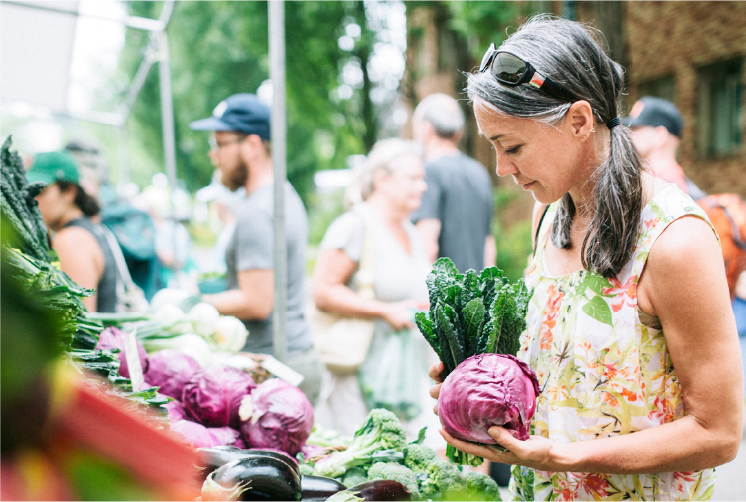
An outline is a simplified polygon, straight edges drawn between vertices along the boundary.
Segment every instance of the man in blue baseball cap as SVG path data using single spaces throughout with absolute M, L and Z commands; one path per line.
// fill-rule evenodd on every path
M 274 194 L 274 174 L 272 162 L 270 136 L 270 108 L 254 94 L 241 93 L 230 96 L 216 106 L 211 117 L 190 123 L 192 130 L 210 131 L 210 159 L 220 173 L 221 182 L 233 192 L 244 186 L 246 195 L 236 208 L 236 229 L 228 243 L 225 258 L 227 269 L 227 291 L 203 295 L 202 300 L 214 305 L 221 314 L 234 315 L 243 321 L 249 331 L 249 336 L 243 350 L 247 352 L 273 354 L 274 266 L 273 234 Z M 304 316 L 305 297 L 303 284 L 305 276 L 305 255 L 308 232 L 308 219 L 303 203 L 292 185 L 285 180 L 285 211 L 287 250 L 287 322 L 288 366 L 305 376 L 300 386 L 313 405 L 317 399 L 321 382 L 322 365 L 314 348 L 310 328 Z

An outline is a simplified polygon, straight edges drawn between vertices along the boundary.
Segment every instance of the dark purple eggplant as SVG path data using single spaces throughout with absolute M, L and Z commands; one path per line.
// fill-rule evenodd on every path
M 391 480 L 375 480 L 361 483 L 331 496 L 327 501 L 332 502 L 371 501 L 413 501 L 412 493 L 401 483 Z
M 284 461 L 290 465 L 300 476 L 299 462 L 294 458 L 288 454 L 279 451 L 256 449 L 250 449 L 246 450 L 240 450 L 247 453 L 276 458 L 280 460 Z
M 197 466 L 202 475 L 203 480 L 213 471 L 229 462 L 247 457 L 246 450 L 242 450 L 231 446 L 218 446 L 210 448 L 201 448 L 197 450 L 199 462 Z
M 335 479 L 321 476 L 304 476 L 301 477 L 302 495 L 302 501 L 324 501 L 332 495 L 347 488 L 344 485 Z
M 299 501 L 302 495 L 301 477 L 283 460 L 269 456 L 254 455 L 229 462 L 218 468 L 207 477 L 202 489 L 202 500 L 241 500 L 245 501 L 256 500 Z
M 286 463 L 300 476 L 299 466 L 297 461 L 288 455 L 278 452 L 254 449 L 249 450 L 241 449 L 231 446 L 218 446 L 210 448 L 200 448 L 198 451 L 199 463 L 198 467 L 204 479 L 213 471 L 231 461 L 238 460 L 252 456 L 262 456 L 275 458 Z

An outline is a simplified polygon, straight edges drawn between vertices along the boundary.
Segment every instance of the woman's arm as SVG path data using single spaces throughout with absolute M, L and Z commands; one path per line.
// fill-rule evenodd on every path
M 494 461 L 524 465 L 544 470 L 613 473 L 642 473 L 698 470 L 723 464 L 735 457 L 741 439 L 743 416 L 743 379 L 736 328 L 730 304 L 721 252 L 711 228 L 702 219 L 686 217 L 671 224 L 653 246 L 638 288 L 638 301 L 643 310 L 660 317 L 668 348 L 682 391 L 687 415 L 677 421 L 626 435 L 590 441 L 561 444 L 536 436 L 525 442 L 514 439 L 505 429 L 494 427 L 489 430 L 491 437 L 512 452 L 499 454 L 490 448 L 463 442 L 443 434 L 449 442 L 466 452 L 483 456 Z M 430 374 L 438 374 L 434 367 Z
M 415 302 L 396 302 L 392 303 L 366 299 L 345 285 L 357 268 L 357 263 L 350 258 L 341 249 L 322 249 L 319 253 L 313 278 L 313 299 L 318 309 L 329 312 L 372 318 L 379 317 L 384 319 L 396 330 L 414 326 L 408 309 L 416 306 Z
M 95 291 L 104 272 L 104 255 L 95 237 L 88 231 L 80 227 L 66 227 L 56 234 L 53 240 L 53 247 L 59 256 L 61 269 L 74 281 L 81 286 Z M 93 296 L 82 299 L 87 310 L 94 313 L 97 309 L 97 292 Z

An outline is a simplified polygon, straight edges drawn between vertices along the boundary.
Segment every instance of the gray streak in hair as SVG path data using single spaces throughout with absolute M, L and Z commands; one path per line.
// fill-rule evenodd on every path
M 579 99 L 587 101 L 592 107 L 598 126 L 605 127 L 606 122 L 621 114 L 621 98 L 623 82 L 623 69 L 604 52 L 598 41 L 600 33 L 580 23 L 544 15 L 534 17 L 525 23 L 502 44 L 501 48 L 529 61 L 542 73 L 550 77 Z M 616 276 L 631 257 L 635 248 L 642 207 L 641 162 L 625 127 L 616 127 L 610 130 L 611 141 L 609 159 L 595 169 L 592 181 L 596 184 L 592 200 L 595 212 L 584 240 L 581 253 L 583 266 L 607 278 Z M 489 72 L 468 74 L 467 90 L 470 100 L 481 99 L 506 115 L 534 120 L 554 126 L 562 123 L 571 105 L 529 85 L 507 86 L 498 83 Z M 564 249 L 571 247 L 570 231 L 576 209 L 569 193 L 562 197 L 551 231 L 552 243 Z

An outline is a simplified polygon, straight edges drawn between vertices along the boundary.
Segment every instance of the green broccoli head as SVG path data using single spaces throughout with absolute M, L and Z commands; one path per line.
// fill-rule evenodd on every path
M 438 500 L 466 500 L 467 492 L 467 483 L 465 477 L 456 465 L 448 461 L 443 460 L 438 457 L 430 466 L 427 472 L 427 477 L 421 480 L 421 490 L 423 497 Z
M 356 431 L 350 448 L 360 448 L 367 449 L 374 448 L 370 452 L 380 450 L 393 450 L 402 451 L 406 444 L 406 435 L 403 426 L 395 414 L 388 410 L 380 408 L 371 410 L 364 424 Z
M 413 471 L 407 467 L 396 462 L 377 462 L 372 465 L 368 472 L 368 481 L 374 481 L 383 479 L 397 481 L 406 486 L 410 491 L 415 500 L 421 499 L 417 480 Z
M 373 409 L 369 414 L 364 423 L 356 432 L 351 443 L 345 451 L 332 453 L 329 458 L 316 463 L 314 474 L 329 477 L 338 477 L 344 474 L 348 469 L 357 465 L 371 465 L 375 460 L 374 453 L 386 450 L 397 452 L 401 459 L 403 449 L 406 445 L 406 436 L 402 425 L 396 415 L 386 409 Z
M 467 484 L 467 500 L 472 501 L 501 501 L 498 486 L 495 480 L 488 475 L 479 472 L 471 471 L 464 474 Z
M 427 471 L 431 465 L 435 462 L 438 457 L 437 453 L 429 447 L 420 444 L 415 443 L 407 445 L 404 450 L 404 465 L 412 469 L 415 473 L 419 473 Z
M 368 476 L 367 469 L 362 466 L 356 466 L 358 467 L 353 467 L 346 471 L 342 479 L 342 483 L 348 488 L 364 482 L 368 480 Z

